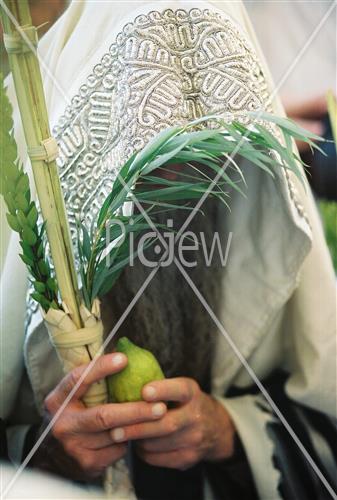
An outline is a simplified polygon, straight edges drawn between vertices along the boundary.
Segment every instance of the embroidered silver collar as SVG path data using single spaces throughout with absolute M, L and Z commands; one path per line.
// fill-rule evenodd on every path
M 148 140 L 164 128 L 209 114 L 226 115 L 233 118 L 244 111 L 261 109 L 270 110 L 268 103 L 269 94 L 265 77 L 255 51 L 238 25 L 231 18 L 209 10 L 193 9 L 189 11 L 168 9 L 162 12 L 153 11 L 124 26 L 109 50 L 101 59 L 73 99 L 53 131 L 60 148 L 59 169 L 72 235 L 75 236 L 75 219 L 80 216 L 89 226 L 110 191 L 119 168 L 133 152 L 142 148 Z M 28 323 L 34 308 L 29 300 Z

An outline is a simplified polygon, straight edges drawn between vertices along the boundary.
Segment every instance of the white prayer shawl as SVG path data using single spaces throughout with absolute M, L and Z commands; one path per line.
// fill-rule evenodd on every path
M 293 68 L 283 83 L 279 91 L 284 100 L 290 104 L 299 102 L 325 94 L 328 88 L 336 89 L 336 52 L 337 22 L 332 0 L 321 2 L 253 2 L 248 0 L 244 2 L 250 18 L 256 32 L 273 78 L 277 82 L 282 80 L 289 67 Z M 277 42 L 282 39 L 282 43 Z
M 100 196 L 111 184 L 116 166 L 134 149 L 139 148 L 160 129 L 209 112 L 236 112 L 263 107 L 284 113 L 276 97 L 268 107 L 268 96 L 272 94 L 273 85 L 245 10 L 239 2 L 143 1 L 133 2 L 74 2 L 41 41 L 40 48 L 46 93 L 51 122 L 61 146 L 60 171 L 70 218 L 78 207 L 88 216 L 97 208 Z M 233 194 L 231 209 L 223 222 L 225 234 L 234 231 L 227 265 L 223 277 L 224 299 L 220 321 L 233 342 L 259 378 L 265 377 L 276 368 L 286 368 L 291 375 L 287 384 L 288 396 L 335 417 L 336 293 L 335 278 L 314 202 L 308 186 L 304 189 L 293 175 L 284 173 L 275 181 L 262 172 L 248 166 L 245 170 L 248 186 L 247 199 Z M 24 333 L 26 272 L 18 257 L 18 244 L 16 235 L 6 236 L 2 244 L 5 257 L 1 277 L 1 309 L 3 348 L 6 355 L 0 377 L 13 389 L 2 395 L 2 418 L 12 411 L 23 367 L 22 352 L 33 389 L 37 407 L 41 409 L 43 398 L 62 375 L 38 314 L 33 315 L 26 339 Z M 248 456 L 260 498 L 267 500 L 279 498 L 278 485 L 279 475 L 272 462 L 273 446 L 266 433 L 266 423 L 273 418 L 256 404 L 259 397 L 247 396 L 230 399 L 222 397 L 229 385 L 246 386 L 251 384 L 251 379 L 223 335 L 219 332 L 217 354 L 214 362 L 212 380 L 213 393 L 227 408 L 235 423 Z M 25 158 L 23 137 L 16 111 L 16 134 L 21 154 Z M 8 92 L 15 103 L 12 86 Z

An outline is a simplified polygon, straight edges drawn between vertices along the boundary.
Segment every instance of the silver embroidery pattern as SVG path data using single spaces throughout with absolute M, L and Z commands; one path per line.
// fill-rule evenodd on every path
M 109 51 L 94 68 L 93 72 L 79 91 L 54 130 L 60 148 L 59 169 L 71 226 L 74 230 L 74 218 L 82 213 L 87 223 L 91 222 L 109 191 L 120 166 L 133 152 L 142 148 L 150 138 L 164 128 L 207 114 L 237 113 L 264 107 L 269 96 L 266 82 L 253 49 L 230 19 L 206 10 L 193 9 L 188 12 L 183 10 L 155 12 L 137 17 L 134 22 L 126 25 Z
M 59 169 L 72 235 L 75 236 L 75 219 L 81 216 L 89 227 L 110 190 L 119 168 L 132 153 L 142 148 L 146 142 L 162 129 L 208 114 L 226 115 L 233 118 L 244 111 L 262 109 L 271 110 L 268 102 L 269 94 L 266 81 L 255 51 L 241 30 L 229 17 L 207 10 L 193 9 L 189 11 L 168 9 L 162 12 L 153 11 L 145 15 L 138 16 L 132 23 L 127 24 L 82 86 L 53 131 L 60 147 Z

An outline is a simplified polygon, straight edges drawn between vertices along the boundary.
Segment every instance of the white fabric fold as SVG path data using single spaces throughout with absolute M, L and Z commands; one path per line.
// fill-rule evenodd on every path
M 243 396 L 229 399 L 227 398 L 217 398 L 220 403 L 224 406 L 230 415 L 234 423 L 241 440 L 250 465 L 259 497 L 262 500 L 282 500 L 278 487 L 281 478 L 280 473 L 273 464 L 274 446 L 266 431 L 267 424 L 273 422 L 273 417 L 268 413 L 257 406 L 258 396 Z

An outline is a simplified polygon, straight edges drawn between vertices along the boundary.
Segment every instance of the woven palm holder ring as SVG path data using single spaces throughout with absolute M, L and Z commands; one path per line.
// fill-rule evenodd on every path
M 33 161 L 45 161 L 46 163 L 50 163 L 55 160 L 58 156 L 59 151 L 57 142 L 54 137 L 50 137 L 41 141 L 41 145 L 39 146 L 28 148 L 28 154 L 32 162 Z
M 38 43 L 37 29 L 33 26 L 20 26 L 11 34 L 3 34 L 3 40 L 7 53 L 18 54 L 23 54 L 31 51 L 35 53 Z
M 102 345 L 103 339 L 103 326 L 101 321 L 98 321 L 97 324 L 91 327 L 85 327 L 71 332 L 61 331 L 54 331 L 50 338 L 58 353 L 62 361 L 66 372 L 68 372 L 73 368 L 81 364 L 89 363 L 96 356 Z M 87 407 L 93 407 L 107 402 L 107 387 L 104 379 L 90 386 L 90 387 L 82 399 Z

